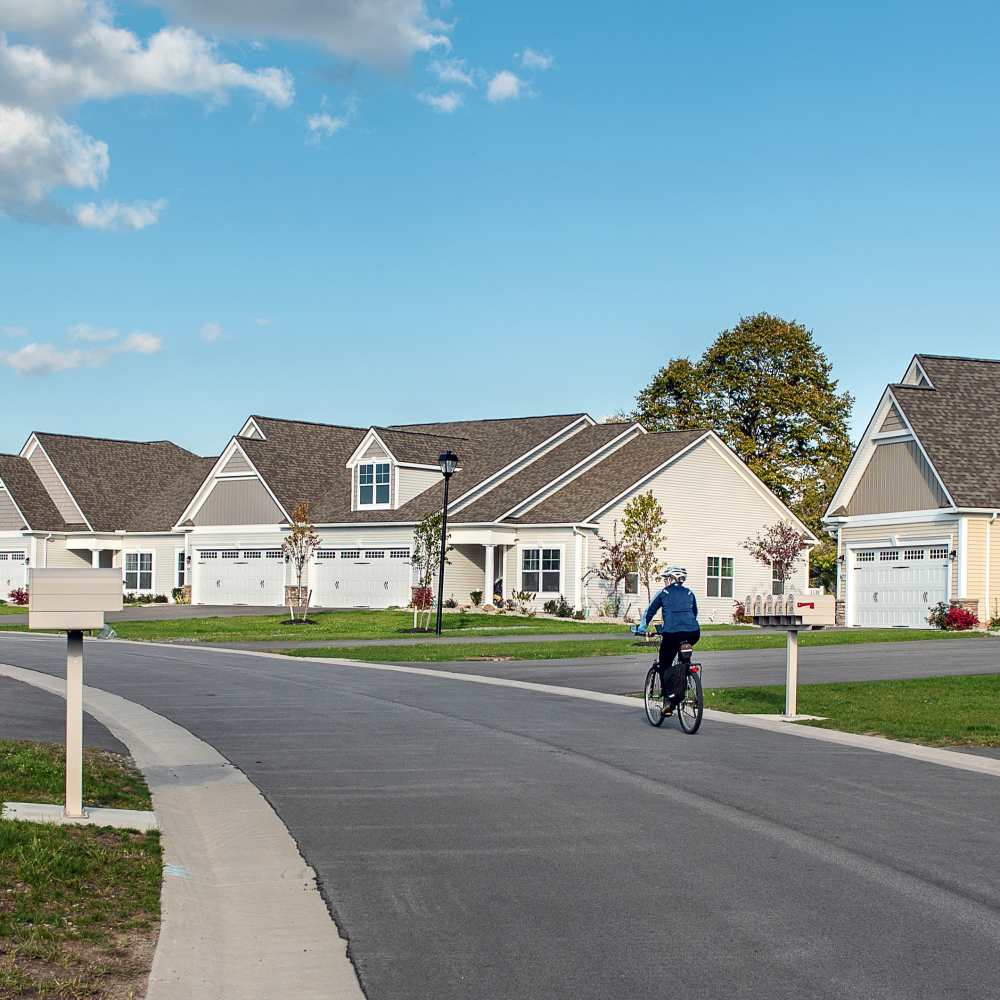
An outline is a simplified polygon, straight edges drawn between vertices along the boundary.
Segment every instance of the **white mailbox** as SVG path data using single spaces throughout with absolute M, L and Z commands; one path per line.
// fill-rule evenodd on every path
M 124 606 L 121 569 L 58 568 L 34 569 L 29 570 L 29 629 L 70 630 L 102 629 L 106 612 L 121 611 Z

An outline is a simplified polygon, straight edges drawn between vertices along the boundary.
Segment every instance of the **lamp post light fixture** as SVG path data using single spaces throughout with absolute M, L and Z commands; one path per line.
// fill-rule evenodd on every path
M 458 467 L 459 458 L 453 451 L 449 450 L 439 455 L 438 463 L 444 478 L 444 492 L 442 512 L 442 520 L 436 621 L 435 634 L 440 636 L 442 632 L 443 592 L 444 584 L 447 537 L 448 500 L 450 479 Z

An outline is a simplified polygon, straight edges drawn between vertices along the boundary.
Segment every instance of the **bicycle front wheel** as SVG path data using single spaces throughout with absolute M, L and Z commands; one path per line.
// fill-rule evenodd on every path
M 654 664 L 647 672 L 644 689 L 644 700 L 646 716 L 649 723 L 655 727 L 661 726 L 664 720 L 664 716 L 662 708 L 663 700 L 660 677 L 657 665 Z
M 703 693 L 700 672 L 689 671 L 686 678 L 684 698 L 677 710 L 678 720 L 682 729 L 685 733 L 693 735 L 697 732 L 702 722 L 704 707 Z

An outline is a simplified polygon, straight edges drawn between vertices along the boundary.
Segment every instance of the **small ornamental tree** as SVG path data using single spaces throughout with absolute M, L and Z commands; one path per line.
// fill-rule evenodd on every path
M 305 571 L 321 541 L 310 521 L 310 511 L 308 503 L 302 501 L 293 509 L 290 534 L 282 541 L 282 549 L 286 558 L 293 566 L 296 577 L 296 596 L 300 614 L 300 620 L 305 620 L 312 593 L 304 593 L 303 578 Z M 294 609 L 290 606 L 291 618 L 295 620 Z
M 619 538 L 617 531 L 617 521 L 614 521 L 611 541 L 600 536 L 601 555 L 595 571 L 598 578 L 610 584 L 612 595 L 610 599 L 617 615 L 621 609 L 621 596 L 618 592 L 619 584 L 626 579 L 627 574 L 633 571 L 633 565 L 624 540 Z
M 411 563 L 415 571 L 416 581 L 413 591 L 412 603 L 414 610 L 413 629 L 418 628 L 418 613 L 427 612 L 427 622 L 424 627 L 429 627 L 429 621 L 432 604 L 433 587 L 441 556 L 441 537 L 442 515 L 438 512 L 428 515 L 415 527 L 413 537 Z M 446 551 L 445 562 L 449 562 Z M 453 547 L 448 544 L 447 552 Z
M 783 591 L 785 582 L 790 578 L 806 547 L 807 536 L 786 521 L 779 521 L 758 532 L 755 536 L 749 537 L 742 543 L 742 547 L 757 561 L 772 568 L 773 578 L 781 581 Z
M 623 542 L 631 565 L 629 570 L 637 572 L 647 591 L 647 600 L 651 601 L 651 584 L 663 565 L 661 557 L 665 542 L 663 531 L 666 520 L 662 507 L 650 492 L 634 496 L 623 508 Z

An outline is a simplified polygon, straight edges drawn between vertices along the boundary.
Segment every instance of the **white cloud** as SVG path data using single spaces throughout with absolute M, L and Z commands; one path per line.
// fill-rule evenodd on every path
M 90 348 L 62 348 L 51 344 L 31 343 L 14 352 L 0 352 L 0 363 L 23 375 L 44 375 L 82 368 L 102 367 L 118 355 L 129 353 L 148 355 L 157 354 L 162 348 L 162 339 L 156 335 L 144 332 L 134 332 L 119 343 L 110 343 L 106 346 Z
M 430 15 L 423 0 L 253 0 L 159 0 L 159 4 L 176 14 L 184 23 L 233 37 L 269 37 L 313 42 L 340 56 L 380 65 L 400 65 L 415 53 L 449 48 L 448 25 Z
M 119 330 L 112 328 L 99 328 L 86 323 L 80 323 L 69 327 L 70 340 L 96 343 L 112 341 L 119 337 Z
M 445 60 L 435 60 L 430 63 L 428 68 L 443 83 L 458 84 L 469 87 L 475 87 L 475 79 L 471 72 L 466 68 L 466 61 L 462 59 L 447 59 Z
M 222 336 L 223 330 L 220 324 L 216 322 L 207 322 L 202 325 L 199 335 L 202 340 L 207 343 L 214 343 Z
M 108 145 L 64 119 L 63 110 L 87 101 L 135 95 L 163 95 L 202 96 L 214 104 L 222 103 L 233 90 L 242 89 L 278 107 L 287 107 L 294 98 L 294 84 L 288 71 L 274 67 L 249 69 L 221 57 L 217 44 L 188 27 L 166 26 L 144 41 L 131 31 L 115 26 L 110 4 L 95 0 L 0 0 L 0 27 L 19 33 L 14 42 L 0 29 L 0 213 L 19 219 L 67 223 L 89 228 L 139 230 L 157 222 L 165 203 L 161 200 L 132 202 L 90 202 L 67 209 L 50 197 L 59 188 L 96 190 L 106 181 L 110 164 Z
M 490 102 L 495 103 L 518 99 L 526 95 L 527 89 L 524 81 L 510 71 L 504 70 L 497 73 L 490 79 L 487 89 L 487 97 Z
M 543 52 L 530 48 L 526 48 L 515 57 L 524 68 L 534 70 L 545 71 L 550 69 L 554 63 L 554 58 L 549 52 Z
M 434 94 L 427 92 L 417 94 L 417 99 L 426 104 L 435 111 L 442 114 L 450 114 L 456 111 L 463 103 L 463 95 L 456 91 L 451 91 L 441 94 Z
M 148 355 L 159 353 L 162 348 L 162 340 L 159 336 L 146 332 L 133 332 L 125 339 L 117 350 L 133 353 Z
M 334 116 L 324 111 L 309 116 L 307 120 L 307 126 L 312 137 L 317 141 L 324 137 L 330 137 L 348 126 L 350 121 L 345 117 Z
M 253 71 L 219 58 L 216 45 L 187 27 L 166 27 L 153 34 L 145 45 L 133 32 L 114 26 L 99 8 L 90 23 L 85 25 L 52 55 L 37 45 L 12 44 L 0 33 L 0 94 L 10 103 L 42 111 L 53 111 L 95 99 L 110 99 L 133 94 L 207 96 L 220 103 L 231 89 L 247 89 L 279 107 L 287 107 L 294 97 L 294 84 L 288 71 L 272 67 Z
M 100 203 L 89 202 L 75 206 L 73 214 L 78 224 L 82 227 L 103 230 L 119 230 L 138 231 L 158 222 L 160 214 L 166 206 L 164 198 L 153 201 L 139 201 L 128 204 L 112 201 Z
M 47 202 L 49 193 L 57 187 L 96 188 L 105 180 L 109 165 L 108 146 L 58 117 L 45 115 L 0 103 L 0 211 L 16 217 L 68 221 L 66 211 Z
M 255 325 L 259 327 L 266 327 L 271 325 L 271 319 L 267 317 L 256 317 L 254 320 Z
M 2 332 L 4 336 L 12 338 L 22 338 L 27 336 L 29 331 L 24 327 L 13 325 L 7 325 L 0 328 L 0 332 Z

